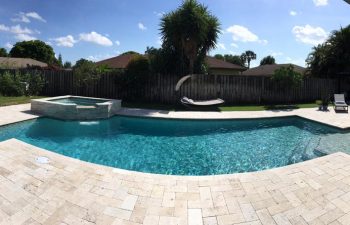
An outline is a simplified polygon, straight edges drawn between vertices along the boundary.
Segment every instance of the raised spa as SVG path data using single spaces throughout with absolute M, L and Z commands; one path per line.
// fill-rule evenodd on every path
M 46 116 L 66 120 L 84 120 L 103 119 L 108 118 L 116 114 L 116 113 L 121 107 L 121 100 L 108 99 L 100 98 L 92 98 L 88 97 L 76 96 L 66 95 L 68 96 L 63 96 L 50 98 L 38 99 L 31 100 L 31 111 Z

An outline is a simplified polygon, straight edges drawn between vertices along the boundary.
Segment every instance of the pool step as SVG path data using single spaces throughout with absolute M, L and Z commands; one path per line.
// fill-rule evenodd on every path
M 79 105 L 75 108 L 80 109 L 94 109 L 98 107 L 94 106 L 87 106 Z

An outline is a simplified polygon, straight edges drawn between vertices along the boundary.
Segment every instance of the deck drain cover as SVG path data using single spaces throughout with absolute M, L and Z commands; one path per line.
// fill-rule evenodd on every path
M 45 157 L 37 157 L 36 160 L 36 162 L 43 164 L 48 164 L 49 162 L 49 158 Z

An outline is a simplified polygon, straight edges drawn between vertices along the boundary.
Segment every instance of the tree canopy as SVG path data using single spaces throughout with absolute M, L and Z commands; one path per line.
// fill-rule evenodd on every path
M 275 64 L 276 62 L 275 63 L 275 59 L 274 57 L 269 55 L 269 56 L 264 57 L 260 62 L 260 66 L 262 65 Z
M 235 55 L 227 54 L 223 55 L 219 54 L 216 54 L 214 57 L 218 59 L 223 60 L 230 63 L 242 66 L 245 66 L 244 63 L 239 55 Z
M 253 51 L 249 50 L 248 50 L 243 53 L 242 54 L 240 57 L 242 62 L 247 65 L 248 68 L 250 68 L 250 63 L 251 61 L 256 59 L 256 55 Z
M 161 27 L 160 29 L 163 41 L 162 48 L 168 48 L 177 52 L 179 56 L 184 56 L 187 61 L 181 60 L 188 68 L 189 73 L 193 73 L 195 69 L 195 63 L 199 64 L 203 62 L 207 52 L 211 49 L 215 48 L 218 36 L 220 32 L 220 25 L 218 19 L 210 13 L 207 7 L 199 3 L 195 0 L 185 0 L 178 9 L 164 15 L 161 20 Z M 197 62 L 201 60 L 202 62 Z
M 348 26 L 337 31 L 333 31 L 329 38 L 324 43 L 317 46 L 313 48 L 313 51 L 309 55 L 306 61 L 308 65 L 311 75 L 321 77 L 333 77 L 342 74 L 350 75 L 350 24 Z
M 29 58 L 35 59 L 39 61 L 44 62 L 48 64 L 55 64 L 57 63 L 57 59 L 55 58 L 55 54 L 52 47 L 48 45 L 44 42 L 39 40 L 34 40 L 30 41 L 27 41 L 17 42 L 10 51 L 9 55 L 12 57 Z
M 7 57 L 8 55 L 7 50 L 4 48 L 0 48 L 0 57 Z
M 138 52 L 132 51 L 128 51 L 123 53 L 120 55 L 125 55 L 136 54 L 140 54 Z

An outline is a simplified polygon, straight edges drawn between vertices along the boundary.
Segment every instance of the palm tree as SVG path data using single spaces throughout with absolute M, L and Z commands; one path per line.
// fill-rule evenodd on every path
M 189 71 L 192 75 L 194 71 L 194 65 L 199 56 L 205 56 L 209 50 L 215 48 L 218 36 L 220 31 L 218 19 L 209 12 L 206 6 L 200 4 L 195 0 L 185 0 L 181 6 L 178 9 L 163 16 L 161 20 L 161 27 L 160 29 L 163 41 L 163 48 L 168 48 L 173 49 L 179 53 L 179 55 L 183 55 L 188 59 L 189 65 Z
M 350 57 L 350 24 L 348 26 L 339 30 L 332 32 L 330 36 L 325 43 L 319 45 L 313 48 L 313 51 L 309 55 L 306 61 L 308 65 L 310 71 L 312 75 L 322 77 L 329 77 L 336 76 L 340 74 L 345 74 L 350 75 L 350 63 L 349 65 Z
M 251 60 L 255 60 L 256 59 L 256 55 L 253 51 L 249 50 L 246 50 L 248 51 L 244 51 L 246 52 L 242 54 L 245 59 L 246 63 L 247 61 L 248 67 L 249 68 L 250 68 L 250 64 Z

